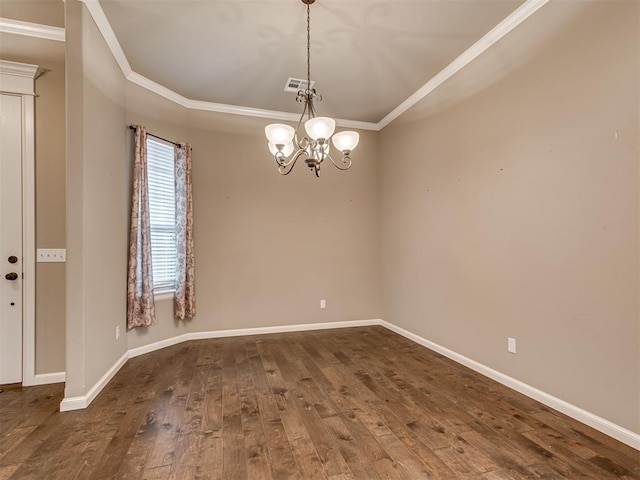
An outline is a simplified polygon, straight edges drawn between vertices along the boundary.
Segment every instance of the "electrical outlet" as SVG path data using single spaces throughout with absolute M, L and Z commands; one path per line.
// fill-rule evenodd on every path
M 326 308 L 326 301 L 325 299 L 321 299 L 320 302 L 320 308 L 322 309 Z
M 120 335 L 120 327 L 118 324 L 115 329 L 115 332 L 116 340 L 118 340 Z
M 516 339 L 514 338 L 508 337 L 508 352 L 514 354 L 516 353 Z

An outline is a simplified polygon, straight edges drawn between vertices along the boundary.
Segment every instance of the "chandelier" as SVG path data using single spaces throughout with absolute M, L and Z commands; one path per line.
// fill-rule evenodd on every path
M 307 11 L 307 80 L 306 89 L 301 89 L 297 91 L 296 101 L 304 105 L 302 113 L 295 129 L 289 125 L 281 124 L 271 124 L 265 127 L 265 132 L 268 142 L 268 148 L 273 155 L 281 175 L 289 175 L 298 160 L 302 157 L 309 168 L 319 178 L 321 164 L 328 158 L 339 170 L 348 170 L 352 164 L 350 155 L 359 143 L 359 133 L 351 131 L 345 131 L 334 134 L 336 123 L 334 119 L 327 117 L 315 117 L 314 101 L 322 101 L 322 96 L 316 92 L 315 88 L 311 88 L 310 71 L 310 6 L 316 0 L 300 0 L 306 5 Z M 342 153 L 342 159 L 337 162 L 331 156 L 329 139 L 331 139 L 335 148 Z M 307 119 L 304 123 L 305 136 L 298 135 L 306 114 Z

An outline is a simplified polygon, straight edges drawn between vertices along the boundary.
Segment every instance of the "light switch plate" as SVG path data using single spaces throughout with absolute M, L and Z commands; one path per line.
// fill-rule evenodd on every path
M 66 262 L 66 249 L 37 249 L 37 262 L 43 263 L 44 262 Z

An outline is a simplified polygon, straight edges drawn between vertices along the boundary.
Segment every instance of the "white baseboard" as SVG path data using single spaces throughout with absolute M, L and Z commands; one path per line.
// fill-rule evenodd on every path
M 511 377 L 426 339 L 381 319 L 379 324 L 390 330 L 399 334 L 408 339 L 413 341 L 473 370 L 521 393 L 533 399 L 591 427 L 640 451 L 640 435 L 547 393 Z
M 198 332 L 189 333 L 156 342 L 129 350 L 130 357 L 134 357 L 186 341 L 194 340 L 256 335 L 292 332 L 356 327 L 377 325 L 381 325 L 382 320 L 376 319 L 363 320 L 304 324 L 238 329 Z
M 66 374 L 65 372 L 53 372 L 55 373 L 36 374 L 32 381 L 29 385 L 31 386 L 48 384 L 61 383 L 65 382 Z
M 60 411 L 62 412 L 86 408 L 95 398 L 115 375 L 126 362 L 129 357 L 129 353 L 127 350 L 112 366 L 85 395 L 73 397 L 64 398 L 60 405 Z
M 291 332 L 367 326 L 377 325 L 382 326 L 442 355 L 552 408 L 634 448 L 640 450 L 640 435 L 613 423 L 576 406 L 471 359 L 381 319 L 305 324 L 199 332 L 188 333 L 132 349 L 126 352 L 84 396 L 66 398 L 61 402 L 60 411 L 66 411 L 86 408 L 120 369 L 128 359 L 187 341 L 194 340 Z M 63 373 L 41 375 L 44 378 L 60 378 Z
M 61 412 L 86 408 L 95 398 L 125 363 L 130 358 L 134 357 L 183 342 L 191 340 L 219 338 L 265 334 L 338 328 L 343 328 L 363 326 L 380 325 L 381 320 L 377 319 L 367 320 L 332 322 L 254 328 L 198 332 L 189 333 L 156 342 L 127 351 L 85 395 L 65 398 L 61 401 L 60 408 Z

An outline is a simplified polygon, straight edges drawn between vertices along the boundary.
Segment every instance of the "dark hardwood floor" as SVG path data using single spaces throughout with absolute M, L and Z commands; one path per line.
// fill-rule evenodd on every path
M 383 328 L 368 327 L 187 342 L 129 360 L 87 410 L 61 413 L 57 410 L 63 395 L 63 385 L 22 388 L 8 385 L 0 395 L 0 479 L 305 479 L 484 479 L 640 479 L 639 452 Z

